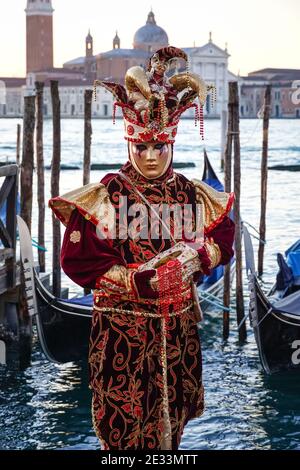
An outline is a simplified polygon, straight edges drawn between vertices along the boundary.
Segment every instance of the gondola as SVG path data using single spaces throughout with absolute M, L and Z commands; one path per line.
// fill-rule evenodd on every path
M 289 165 L 278 165 L 270 166 L 267 168 L 271 170 L 286 171 L 300 171 L 300 165 L 298 164 L 291 164 Z
M 51 362 L 63 363 L 85 359 L 88 353 L 88 346 L 92 312 L 93 296 L 91 295 L 69 299 L 63 299 L 53 296 L 41 281 L 34 266 L 30 233 L 24 221 L 18 217 L 21 252 L 26 278 L 27 300 L 32 315 L 36 318 L 37 332 L 43 352 Z M 211 276 L 205 276 L 202 283 L 199 287 L 200 304 L 203 311 L 213 302 L 215 306 L 215 299 L 222 293 L 223 285 L 223 266 L 215 269 Z M 204 170 L 202 180 L 219 190 L 223 190 L 223 186 L 218 179 L 211 165 L 205 151 L 204 162 Z M 232 275 L 234 270 L 234 263 L 232 263 Z
M 285 252 L 285 256 L 279 253 L 277 255 L 279 270 L 277 274 L 275 283 L 267 294 L 263 292 L 256 274 L 252 242 L 249 232 L 245 226 L 243 228 L 246 259 L 246 268 L 248 279 L 250 296 L 249 311 L 262 367 L 267 374 L 272 374 L 280 371 L 291 370 L 300 371 L 300 239 Z

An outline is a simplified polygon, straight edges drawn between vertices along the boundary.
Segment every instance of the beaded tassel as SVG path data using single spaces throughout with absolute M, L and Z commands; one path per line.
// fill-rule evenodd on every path
M 93 91 L 94 101 L 98 100 L 97 99 L 97 85 L 95 81 L 94 83 L 94 89 Z
M 204 119 L 203 110 L 203 106 L 200 106 L 200 131 L 201 139 L 204 140 Z
M 194 105 L 195 111 L 195 127 L 197 127 L 197 124 L 200 119 L 199 107 L 198 104 L 195 103 Z
M 113 117 L 112 115 L 113 120 L 113 124 L 115 124 L 116 120 L 116 110 L 117 104 L 118 103 L 114 102 L 113 109 Z
M 214 107 L 216 103 L 216 87 L 213 85 L 211 88 L 212 103 L 212 107 Z
M 189 58 L 188 56 L 186 63 L 187 80 L 187 86 L 188 90 L 191 89 L 190 82 L 190 65 Z
M 177 260 L 172 260 L 167 263 L 161 266 L 157 269 L 158 279 L 159 307 L 160 312 L 165 319 L 166 329 L 169 329 L 170 311 L 170 307 L 173 305 L 172 312 L 178 312 L 182 310 L 182 268 L 181 263 Z

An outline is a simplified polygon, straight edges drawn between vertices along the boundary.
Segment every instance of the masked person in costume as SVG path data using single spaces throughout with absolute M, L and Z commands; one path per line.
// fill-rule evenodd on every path
M 189 179 L 173 171 L 173 146 L 181 113 L 193 106 L 197 111 L 196 117 L 201 119 L 208 88 L 201 78 L 187 71 L 168 76 L 169 65 L 176 58 L 186 62 L 187 57 L 183 50 L 166 46 L 151 57 L 147 71 L 140 67 L 130 67 L 125 77 L 125 87 L 111 82 L 97 81 L 96 85 L 100 85 L 112 92 L 123 114 L 129 159 L 118 173 L 107 174 L 100 183 L 93 183 L 50 201 L 50 207 L 66 227 L 61 254 L 61 264 L 65 272 L 74 282 L 83 287 L 93 289 L 94 297 L 89 353 L 90 387 L 92 391 L 92 412 L 94 428 L 103 448 L 107 450 L 122 449 L 178 449 L 184 428 L 188 421 L 201 415 L 204 408 L 201 349 L 197 325 L 199 314 L 194 282 L 220 264 L 226 265 L 233 255 L 234 224 L 228 216 L 234 199 L 233 193 L 218 192 L 203 182 Z M 182 207 L 186 224 L 194 229 L 198 211 L 200 206 L 203 233 L 202 242 L 190 243 L 183 230 L 177 230 L 178 220 L 172 212 L 165 216 L 160 207 L 169 208 Z

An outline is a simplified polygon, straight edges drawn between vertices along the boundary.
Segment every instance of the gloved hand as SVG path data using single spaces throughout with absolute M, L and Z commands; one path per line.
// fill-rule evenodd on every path
M 155 276 L 157 270 L 153 269 L 143 271 L 139 271 L 135 268 L 131 267 L 127 268 L 121 265 L 115 265 L 102 276 L 97 279 L 96 284 L 96 289 L 102 289 L 109 295 L 121 295 L 122 297 L 126 297 L 137 300 L 138 298 L 158 299 L 158 292 L 150 284 L 150 279 Z
M 197 251 L 201 266 L 199 271 L 195 271 L 193 275 L 193 279 L 195 283 L 196 282 L 201 274 L 204 274 L 209 275 L 211 272 L 211 260 L 209 255 L 209 251 L 207 245 L 208 241 L 205 241 L 203 245 L 199 248 L 197 250 L 197 248 L 194 243 L 193 248 Z M 183 241 L 189 245 L 191 242 L 183 236 Z
M 155 269 L 151 269 L 151 270 L 140 271 L 136 271 L 133 276 L 134 276 L 134 282 L 136 286 L 139 296 L 143 298 L 156 299 L 158 298 L 158 291 L 154 290 L 150 283 L 150 279 L 154 277 L 156 275 L 156 271 Z
M 214 241 L 212 237 L 206 239 L 204 244 L 201 248 L 197 250 L 198 254 L 201 264 L 201 272 L 195 274 L 198 275 L 202 273 L 206 275 L 210 275 L 213 268 L 219 265 L 221 258 L 221 252 L 219 246 Z M 194 280 L 196 278 L 200 276 L 194 276 Z
M 211 268 L 210 270 L 211 265 L 211 261 L 208 253 L 204 244 L 200 249 L 197 250 L 201 265 L 201 273 L 208 275 L 211 273 Z

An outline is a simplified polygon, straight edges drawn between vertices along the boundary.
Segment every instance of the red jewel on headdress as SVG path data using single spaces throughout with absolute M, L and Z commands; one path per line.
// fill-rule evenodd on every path
M 174 128 L 172 131 L 172 137 L 175 138 L 177 134 L 177 128 Z
M 156 135 L 156 140 L 163 142 L 167 141 L 169 138 L 169 134 L 167 133 L 162 132 L 162 133 Z
M 128 125 L 127 128 L 127 134 L 131 136 L 132 135 L 134 134 L 134 127 L 130 125 Z
M 154 139 L 154 135 L 153 131 L 144 131 L 139 133 L 139 139 L 143 142 L 148 142 Z

